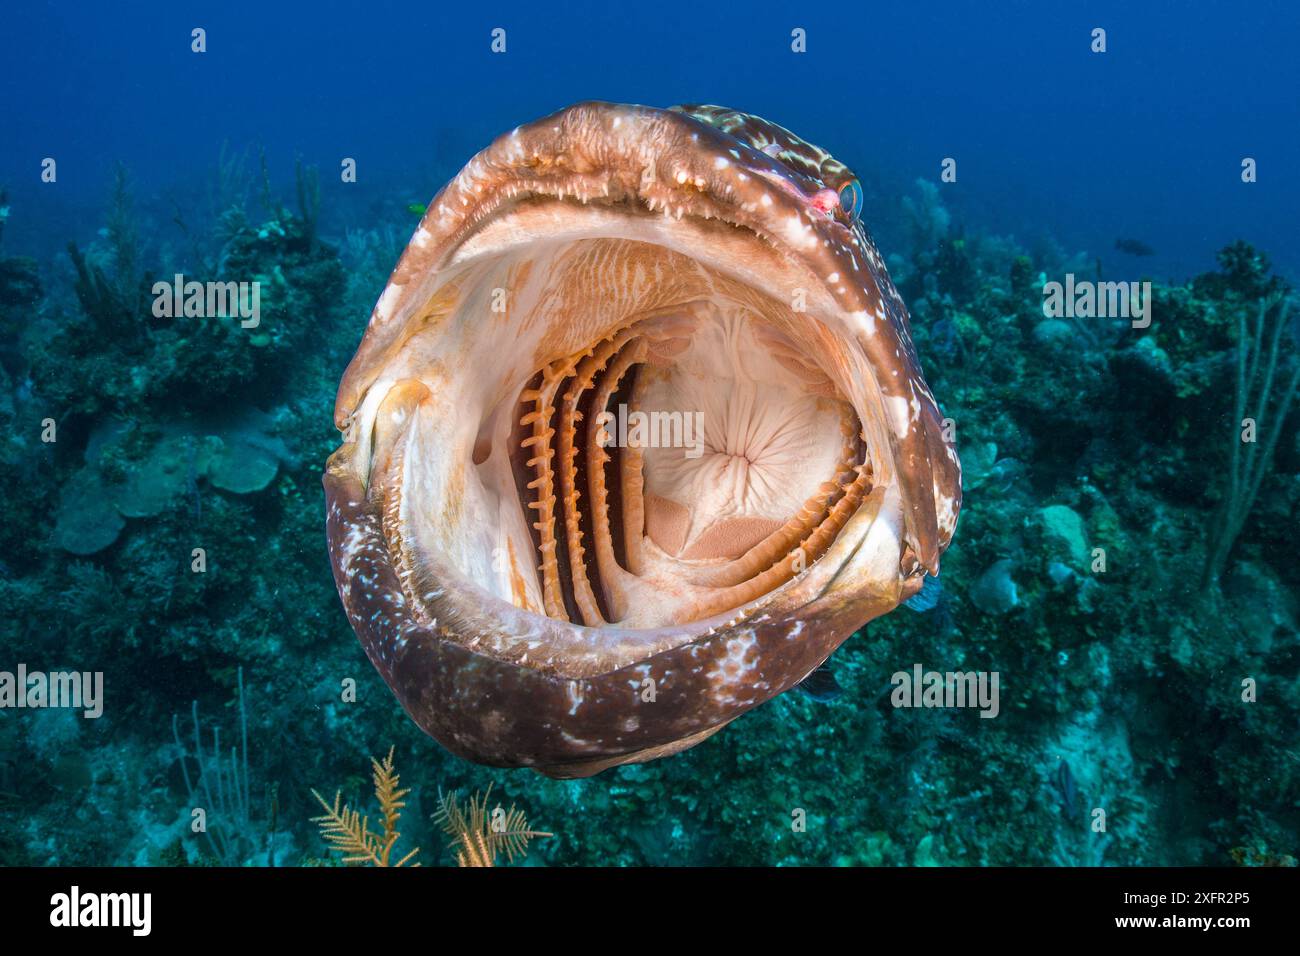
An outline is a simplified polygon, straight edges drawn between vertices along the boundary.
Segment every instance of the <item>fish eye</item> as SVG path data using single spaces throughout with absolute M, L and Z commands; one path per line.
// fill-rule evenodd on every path
M 840 206 L 850 223 L 856 223 L 860 216 L 864 201 L 863 192 L 859 180 L 854 178 L 840 188 L 839 193 Z

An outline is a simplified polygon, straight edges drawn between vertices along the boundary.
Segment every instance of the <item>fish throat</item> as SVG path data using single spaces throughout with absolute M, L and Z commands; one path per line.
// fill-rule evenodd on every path
M 642 311 L 604 337 L 540 367 L 507 401 L 515 427 L 505 442 L 489 432 L 478 439 L 473 457 L 487 484 L 502 483 L 491 471 L 509 464 L 528 528 L 535 575 L 509 574 L 511 601 L 521 608 L 589 626 L 659 627 L 686 623 L 738 608 L 783 585 L 821 556 L 871 488 L 871 468 L 858 414 L 811 354 L 807 321 L 764 294 L 711 273 L 707 266 L 650 244 L 591 239 L 567 250 L 608 272 L 668 275 L 706 295 Z M 565 308 L 595 313 L 609 293 L 596 283 Z

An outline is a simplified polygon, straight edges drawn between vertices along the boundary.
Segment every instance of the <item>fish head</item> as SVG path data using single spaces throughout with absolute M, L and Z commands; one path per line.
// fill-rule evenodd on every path
M 327 525 L 334 574 L 345 610 L 368 655 L 413 719 L 449 750 L 485 764 L 534 767 L 553 776 L 580 776 L 681 751 L 808 676 L 852 631 L 916 593 L 952 538 L 961 501 L 960 464 L 915 353 L 906 310 L 861 219 L 862 187 L 844 164 L 774 123 L 718 106 L 654 108 L 587 101 L 510 131 L 479 153 L 435 196 L 381 295 L 338 391 L 334 420 L 344 439 L 326 467 Z

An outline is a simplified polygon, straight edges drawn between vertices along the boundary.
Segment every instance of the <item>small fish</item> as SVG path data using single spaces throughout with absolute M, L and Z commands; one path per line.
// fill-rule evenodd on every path
M 920 591 L 907 600 L 903 602 L 903 606 L 919 613 L 924 613 L 933 609 L 938 605 L 942 592 L 942 585 L 939 579 L 933 576 L 926 574 Z
M 829 664 L 824 662 L 796 687 L 801 690 L 820 703 L 830 702 L 842 696 L 843 688 L 838 682 Z
M 1117 239 L 1115 243 L 1115 248 L 1119 251 L 1135 256 L 1143 257 L 1155 255 L 1155 251 L 1152 247 L 1141 241 L 1136 239 Z
M 991 482 L 991 486 L 1000 492 L 1005 492 L 1022 480 L 1028 471 L 1024 463 L 1014 458 L 1001 458 L 996 461 L 987 474 L 987 479 Z
M 406 206 L 407 211 L 413 214 L 423 216 L 427 209 L 427 204 L 411 203 Z
M 1061 808 L 1066 820 L 1075 820 L 1078 815 L 1078 793 L 1076 783 L 1068 763 L 1062 759 L 1058 765 L 1053 783 L 1061 800 Z

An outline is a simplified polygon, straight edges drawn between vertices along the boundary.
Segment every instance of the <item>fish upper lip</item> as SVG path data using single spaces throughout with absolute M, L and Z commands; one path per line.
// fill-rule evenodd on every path
M 630 196 L 652 213 L 717 221 L 745 230 L 787 257 L 802 264 L 826 298 L 821 312 L 881 316 L 884 308 L 865 260 L 865 249 L 854 252 L 855 230 L 813 208 L 797 174 L 775 159 L 686 114 L 669 110 L 588 100 L 501 135 L 475 157 L 433 198 L 371 316 L 367 334 L 390 323 L 411 291 L 409 280 L 444 268 L 468 240 L 510 203 L 528 195 L 566 201 L 609 204 Z M 740 198 L 714 167 L 719 158 L 738 168 L 738 182 L 764 183 L 751 203 Z M 336 427 L 345 430 L 356 403 L 343 387 L 335 408 Z M 348 382 L 363 353 L 359 350 L 343 379 Z M 803 238 L 800 249 L 790 238 L 797 228 Z
M 423 231 L 444 250 L 443 262 L 505 202 L 527 194 L 583 202 L 616 200 L 631 195 L 653 213 L 719 220 L 745 229 L 806 265 L 830 292 L 844 288 L 836 307 L 850 312 L 877 307 L 877 291 L 860 282 L 827 283 L 825 276 L 848 270 L 870 278 L 854 229 L 810 205 L 814 196 L 800 181 L 806 177 L 773 158 L 682 112 L 591 101 L 580 103 L 498 137 L 439 192 L 430 203 L 415 236 Z M 781 235 L 793 229 L 790 217 L 802 218 L 809 231 L 803 249 Z M 746 182 L 767 184 L 751 202 L 735 191 Z M 448 233 L 440 224 L 440 219 L 460 217 L 462 224 Z M 854 261 L 840 263 L 836 250 L 849 253 Z M 736 184 L 722 173 L 736 167 Z M 499 179 L 485 189 L 482 179 Z M 637 128 L 629 133 L 622 122 Z

